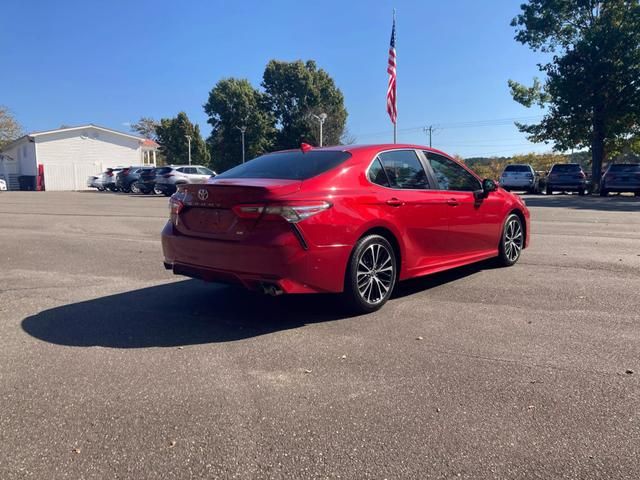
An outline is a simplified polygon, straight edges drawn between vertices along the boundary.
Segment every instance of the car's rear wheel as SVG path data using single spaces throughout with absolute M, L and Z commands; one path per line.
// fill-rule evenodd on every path
M 136 194 L 142 193 L 137 183 L 132 183 L 130 187 L 130 189 L 131 193 Z
M 154 186 L 153 191 L 154 194 L 158 195 L 162 195 L 163 193 L 162 189 L 159 188 Z
M 359 240 L 355 247 L 349 262 L 345 283 L 345 296 L 351 307 L 358 313 L 368 313 L 378 310 L 387 302 L 391 295 L 396 282 L 397 274 L 397 262 L 393 248 L 387 239 L 379 235 L 369 235 Z
M 524 244 L 524 230 L 522 222 L 519 216 L 515 214 L 511 214 L 506 220 L 500 242 L 498 261 L 503 266 L 512 266 L 519 260 Z

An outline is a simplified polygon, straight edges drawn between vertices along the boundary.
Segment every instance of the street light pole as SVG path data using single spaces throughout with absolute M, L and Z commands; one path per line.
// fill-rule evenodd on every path
M 326 113 L 322 113 L 319 115 L 312 114 L 313 117 L 319 121 L 320 127 L 320 133 L 319 146 L 322 147 L 323 145 L 323 125 L 328 116 Z
M 191 136 L 189 135 L 185 135 L 188 141 L 188 158 L 189 164 L 190 166 L 192 162 L 191 159 Z
M 245 138 L 246 126 L 242 126 L 240 127 L 236 126 L 235 128 L 236 128 L 241 131 L 242 147 L 242 163 L 245 163 Z

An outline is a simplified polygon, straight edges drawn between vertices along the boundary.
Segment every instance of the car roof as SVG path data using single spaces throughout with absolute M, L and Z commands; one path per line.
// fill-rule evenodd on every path
M 383 143 L 381 144 L 367 144 L 345 145 L 341 145 L 322 147 L 312 147 L 312 151 L 340 151 L 354 153 L 367 153 L 375 151 L 410 149 L 422 150 L 445 156 L 451 158 L 449 154 L 440 150 L 422 145 L 399 143 Z M 299 149 L 286 149 L 288 150 L 283 150 L 271 152 L 269 153 L 291 152 L 301 150 Z

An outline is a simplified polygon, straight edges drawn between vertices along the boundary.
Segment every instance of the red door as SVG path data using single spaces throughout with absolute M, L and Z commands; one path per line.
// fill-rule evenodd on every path
M 448 232 L 447 243 L 450 254 L 456 257 L 463 257 L 492 251 L 497 249 L 501 226 L 501 203 L 498 199 L 499 194 L 495 192 L 491 193 L 487 198 L 479 200 L 475 197 L 474 192 L 482 189 L 481 183 L 475 176 L 458 163 L 441 155 L 430 152 L 424 152 L 438 184 L 439 191 L 447 196 L 446 202 L 448 206 Z
M 443 262 L 450 254 L 447 243 L 448 231 L 448 207 L 446 203 L 446 192 L 439 192 L 432 189 L 425 171 L 414 150 L 395 150 L 381 153 L 368 172 L 370 181 L 382 187 L 376 189 L 378 203 L 392 220 L 402 235 L 402 241 L 405 247 L 405 254 L 402 260 L 402 272 L 406 275 L 421 269 Z

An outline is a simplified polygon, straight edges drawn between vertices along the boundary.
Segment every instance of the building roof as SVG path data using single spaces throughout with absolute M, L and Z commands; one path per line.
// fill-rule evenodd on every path
M 129 138 L 138 140 L 143 145 L 150 147 L 158 147 L 157 143 L 139 136 L 92 124 L 87 124 L 78 126 L 62 128 L 44 131 L 34 132 L 25 135 L 11 142 L 3 147 L 2 150 L 5 150 L 11 147 L 18 142 L 26 138 L 31 140 L 38 137 L 64 132 L 73 132 L 73 131 L 90 129 L 102 131 Z M 146 143 L 151 142 L 153 143 Z

